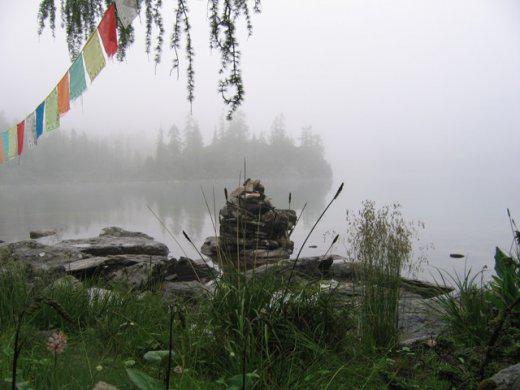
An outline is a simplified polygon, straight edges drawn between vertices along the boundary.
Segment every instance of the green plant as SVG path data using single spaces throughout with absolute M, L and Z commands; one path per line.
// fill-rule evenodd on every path
M 395 344 L 398 338 L 398 304 L 401 282 L 401 271 L 407 266 L 411 265 L 412 239 L 415 231 L 413 225 L 405 221 L 398 205 L 386 206 L 377 210 L 374 201 L 364 201 L 362 210 L 355 216 L 348 216 L 349 234 L 347 241 L 349 258 L 361 263 L 358 283 L 361 290 L 361 294 L 359 326 L 360 334 L 366 345 L 373 347 L 389 347 Z
M 443 271 L 439 271 L 440 277 L 444 286 L 451 285 L 456 288 L 456 293 L 441 295 L 435 297 L 431 309 L 447 324 L 450 334 L 460 342 L 465 343 L 471 346 L 480 345 L 488 339 L 489 335 L 489 322 L 492 317 L 492 308 L 488 302 L 488 287 L 482 283 L 478 283 L 481 272 L 475 274 L 469 269 L 461 276 L 457 274 L 452 275 Z

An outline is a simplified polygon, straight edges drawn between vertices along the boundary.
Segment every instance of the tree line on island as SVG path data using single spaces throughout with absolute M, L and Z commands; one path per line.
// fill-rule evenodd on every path
M 74 131 L 58 131 L 47 135 L 39 141 L 38 147 L 25 153 L 21 158 L 11 161 L 0 168 L 0 180 L 4 183 L 35 182 L 158 180 L 236 179 L 242 174 L 245 158 L 248 177 L 295 179 L 323 179 L 329 181 L 333 175 L 330 165 L 326 160 L 322 138 L 309 127 L 302 128 L 298 141 L 290 136 L 286 128 L 283 115 L 278 115 L 274 120 L 269 131 L 258 135 L 250 131 L 243 113 L 238 112 L 232 121 L 222 120 L 214 132 L 210 142 L 205 143 L 198 122 L 189 115 L 182 130 L 173 124 L 167 131 L 159 130 L 154 147 L 141 149 L 137 147 L 136 142 L 128 137 L 114 137 L 98 138 Z

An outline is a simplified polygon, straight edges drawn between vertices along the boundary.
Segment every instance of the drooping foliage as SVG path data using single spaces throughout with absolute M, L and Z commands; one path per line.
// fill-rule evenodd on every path
M 252 34 L 252 13 L 260 13 L 260 0 L 210 0 L 208 7 L 210 30 L 210 48 L 220 52 L 221 58 L 219 69 L 220 79 L 218 83 L 218 90 L 229 109 L 227 117 L 229 119 L 243 101 L 245 92 L 243 84 L 240 62 L 241 58 L 237 36 L 237 24 L 241 18 L 245 21 L 249 36 Z M 79 53 L 82 46 L 96 27 L 111 0 L 59 0 L 59 8 L 61 20 L 61 27 L 65 29 L 69 52 L 73 60 Z M 175 15 L 170 40 L 170 47 L 174 53 L 171 71 L 179 71 L 179 52 L 183 47 L 186 59 L 187 97 L 190 104 L 194 101 L 195 77 L 194 64 L 195 52 L 191 36 L 190 11 L 186 0 L 171 0 L 176 2 L 174 11 Z M 145 50 L 148 55 L 153 51 L 155 65 L 161 63 L 164 40 L 165 28 L 163 21 L 163 0 L 137 0 L 139 11 L 144 7 L 145 23 Z M 40 0 L 38 15 L 38 33 L 42 33 L 47 23 L 54 34 L 56 24 L 57 0 Z M 119 49 L 117 55 L 118 60 L 124 60 L 127 48 L 135 41 L 134 29 L 131 25 L 124 27 L 119 21 L 118 28 Z

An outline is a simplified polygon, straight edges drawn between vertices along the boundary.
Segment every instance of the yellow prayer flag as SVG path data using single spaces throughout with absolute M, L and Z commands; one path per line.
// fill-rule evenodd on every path
M 97 30 L 96 29 L 87 42 L 83 50 L 83 55 L 86 69 L 91 81 L 91 83 L 105 66 L 105 59 L 103 54 L 101 45 Z
M 59 127 L 60 123 L 60 118 L 58 108 L 58 97 L 57 88 L 54 88 L 52 92 L 48 96 L 45 101 L 45 131 L 51 131 Z

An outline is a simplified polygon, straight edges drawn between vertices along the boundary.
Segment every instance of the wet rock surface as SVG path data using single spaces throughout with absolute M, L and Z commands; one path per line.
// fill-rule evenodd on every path
M 290 239 L 290 234 L 296 223 L 296 214 L 294 210 L 288 210 L 276 209 L 265 193 L 265 189 L 262 183 L 258 180 L 247 179 L 242 186 L 235 189 L 227 198 L 226 204 L 219 212 L 220 237 L 210 237 L 206 239 L 202 247 L 202 253 L 213 258 L 218 262 L 227 260 L 236 264 L 240 263 L 248 267 L 260 265 L 272 260 L 287 258 L 292 254 L 294 244 Z

